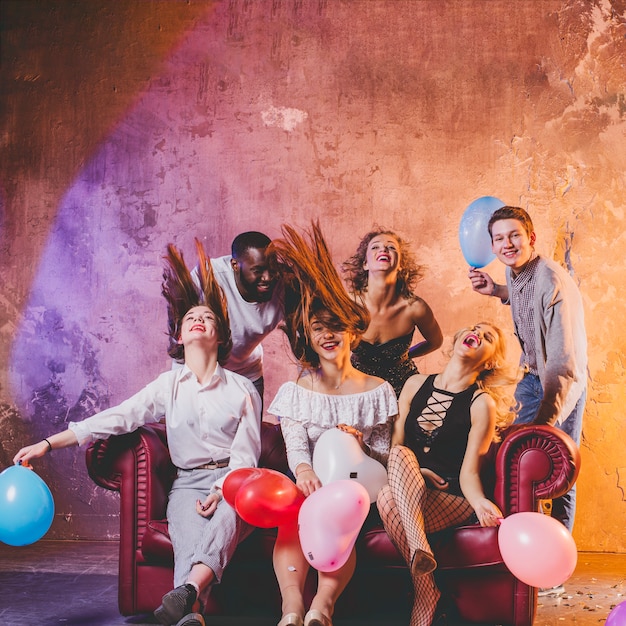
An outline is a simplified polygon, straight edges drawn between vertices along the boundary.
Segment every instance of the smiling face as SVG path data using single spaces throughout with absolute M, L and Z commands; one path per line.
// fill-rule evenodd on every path
M 516 219 L 502 219 L 493 223 L 491 228 L 492 250 L 501 262 L 510 268 L 516 274 L 522 271 L 531 258 L 533 252 L 535 240 L 535 232 L 528 232 L 521 221 Z
M 209 307 L 201 305 L 191 308 L 184 316 L 182 322 L 179 343 L 186 347 L 192 343 L 197 342 L 201 342 L 210 348 L 218 348 L 219 340 L 215 316 Z
M 351 333 L 341 326 L 338 321 L 333 318 L 329 315 L 320 312 L 311 318 L 309 329 L 309 342 L 312 349 L 317 355 L 320 360 L 336 360 L 340 357 L 349 355 L 351 342 L 354 338 Z
M 455 353 L 465 359 L 469 358 L 475 361 L 477 366 L 481 366 L 488 363 L 495 354 L 500 340 L 500 336 L 497 330 L 489 324 L 485 323 L 480 323 L 472 327 L 461 330 L 455 336 L 454 349 Z
M 400 244 L 396 237 L 388 233 L 382 233 L 372 238 L 368 244 L 364 266 L 364 269 L 369 271 L 376 270 L 396 270 L 400 269 Z
M 270 271 L 265 254 L 265 249 L 253 248 L 249 248 L 237 259 L 233 258 L 231 262 L 235 276 L 235 281 L 238 289 L 243 298 L 249 302 L 266 302 L 271 299 L 276 283 L 276 277 Z

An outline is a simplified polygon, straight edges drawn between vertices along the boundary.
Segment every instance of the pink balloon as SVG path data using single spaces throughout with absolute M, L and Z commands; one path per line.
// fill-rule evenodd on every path
M 605 623 L 605 626 L 626 626 L 626 600 L 613 608 L 609 614 Z
M 306 559 L 314 567 L 320 571 L 328 572 L 340 569 L 348 560 L 359 532 L 369 512 L 370 498 L 367 489 L 358 482 L 350 480 L 339 480 L 324 486 L 312 493 L 301 506 L 298 518 L 300 543 Z
M 508 568 L 519 580 L 533 587 L 548 588 L 560 585 L 573 574 L 577 561 L 577 551 L 575 543 L 569 531 L 556 519 L 538 512 L 523 512 L 508 516 L 501 523 L 498 533 L 498 543 L 504 562 Z

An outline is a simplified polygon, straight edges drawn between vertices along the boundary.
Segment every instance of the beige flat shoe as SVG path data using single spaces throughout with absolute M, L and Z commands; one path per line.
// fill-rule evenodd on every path
M 304 626 L 332 626 L 332 622 L 330 618 L 325 615 L 320 611 L 311 609 L 305 616 L 304 621 Z
M 283 616 L 277 626 L 303 626 L 303 619 L 296 613 L 288 613 Z

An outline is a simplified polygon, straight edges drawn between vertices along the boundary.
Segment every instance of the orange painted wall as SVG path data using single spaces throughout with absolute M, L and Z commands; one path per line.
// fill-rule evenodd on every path
M 20 445 L 59 429 L 70 419 L 124 399 L 167 367 L 164 308 L 160 298 L 161 258 L 167 242 L 174 241 L 191 255 L 193 236 L 200 236 L 212 255 L 226 254 L 235 233 L 257 228 L 274 237 L 284 222 L 302 226 L 319 217 L 338 263 L 351 254 L 361 235 L 378 222 L 409 237 L 427 272 L 418 292 L 431 304 L 448 340 L 461 325 L 488 317 L 507 329 L 512 360 L 518 356 L 508 310 L 471 292 L 456 232 L 464 210 L 473 199 L 489 194 L 528 209 L 535 221 L 540 252 L 566 262 L 583 292 L 589 340 L 589 398 L 586 412 L 575 538 L 580 550 L 626 551 L 624 375 L 626 313 L 621 297 L 624 241 L 626 32 L 624 3 L 616 0 L 434 0 L 147 2 L 8 1 L 2 2 L 0 157 L 0 460 L 4 468 Z M 58 513 L 50 536 L 100 538 L 116 534 L 116 498 L 92 486 L 85 475 L 82 452 L 67 449 L 41 462 L 40 471 L 54 489 Z M 278 333 L 267 342 L 267 402 L 281 382 L 294 374 Z M 420 361 L 422 371 L 434 371 L 446 358 L 439 352 Z M 500 280 L 503 272 L 495 262 L 488 269 Z

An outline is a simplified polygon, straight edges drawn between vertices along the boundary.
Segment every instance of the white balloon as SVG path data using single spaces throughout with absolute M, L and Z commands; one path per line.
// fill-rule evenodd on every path
M 332 428 L 323 433 L 318 440 L 313 453 L 313 468 L 323 485 L 340 480 L 355 480 L 365 487 L 368 492 L 371 502 L 375 502 L 380 490 L 387 482 L 387 473 L 385 467 L 379 462 L 367 455 L 361 448 L 356 438 L 352 435 L 337 428 Z

